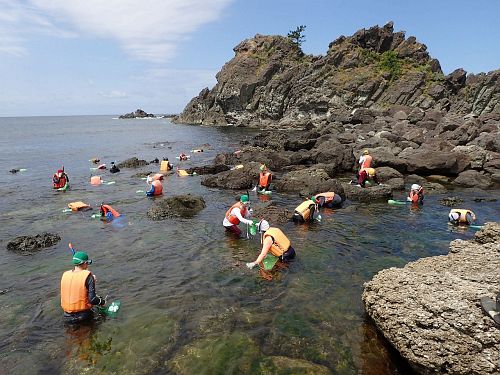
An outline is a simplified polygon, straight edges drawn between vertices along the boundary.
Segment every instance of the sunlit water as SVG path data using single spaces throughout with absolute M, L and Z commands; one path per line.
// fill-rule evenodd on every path
M 120 161 L 133 156 L 148 160 L 167 156 L 172 162 L 180 152 L 202 147 L 206 152 L 193 155 L 183 166 L 209 164 L 216 153 L 237 150 L 239 140 L 251 136 L 240 129 L 219 129 L 171 124 L 167 119 L 141 120 L 118 120 L 102 116 L 72 117 L 0 118 L 0 215 L 1 225 L 0 290 L 7 291 L 0 295 L 0 371 L 15 374 L 48 373 L 116 373 L 239 374 L 280 373 L 280 356 L 303 360 L 328 367 L 333 374 L 400 374 L 408 371 L 378 335 L 364 313 L 361 298 L 363 284 L 384 268 L 403 265 L 418 258 L 447 253 L 449 241 L 456 238 L 472 238 L 474 230 L 455 231 L 446 224 L 448 209 L 437 202 L 444 196 L 427 196 L 423 209 L 411 210 L 405 206 L 389 206 L 383 202 L 366 205 L 347 204 L 343 210 L 324 210 L 322 222 L 311 226 L 288 223 L 282 227 L 297 251 L 297 258 L 270 281 L 261 278 L 257 270 L 248 270 L 244 263 L 255 259 L 260 249 L 259 239 L 235 240 L 227 237 L 221 224 L 225 210 L 233 203 L 236 192 L 208 189 L 200 184 L 201 176 L 180 178 L 174 175 L 167 176 L 164 186 L 165 196 L 188 193 L 204 196 L 207 207 L 193 219 L 175 219 L 156 222 L 150 221 L 145 214 L 154 201 L 135 191 L 148 188 L 144 181 L 131 175 L 141 171 L 157 171 L 157 164 L 138 169 L 124 169 L 118 174 L 101 173 L 105 181 L 117 181 L 114 185 L 90 186 L 90 157 L 99 156 L 103 162 Z M 98 293 L 123 301 L 118 318 L 101 320 L 90 326 L 70 330 L 62 324 L 59 291 L 60 276 L 70 267 L 69 241 L 78 249 L 87 251 L 94 260 L 91 269 L 98 278 Z M 46 232 L 59 233 L 63 240 L 58 245 L 24 257 L 6 250 L 7 242 L 17 236 Z M 98 206 L 102 202 L 109 203 L 126 216 L 120 224 L 104 223 L 90 217 L 92 212 L 62 213 L 68 202 L 79 200 Z M 500 202 L 476 203 L 471 198 L 478 196 L 500 198 L 498 192 L 479 193 L 455 191 L 478 216 L 480 223 L 499 220 Z M 70 177 L 72 189 L 65 193 L 51 190 L 51 174 L 63 164 Z M 302 201 L 299 197 L 274 194 L 271 199 L 291 210 Z M 9 174 L 11 168 L 27 168 L 25 172 Z

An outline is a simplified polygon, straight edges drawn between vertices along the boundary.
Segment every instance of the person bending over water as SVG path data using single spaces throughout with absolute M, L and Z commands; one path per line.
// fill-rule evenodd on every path
M 67 184 L 69 184 L 69 178 L 67 174 L 66 174 L 64 170 L 64 166 L 62 166 L 62 168 L 55 173 L 54 173 L 52 181 L 53 183 L 53 187 L 54 189 L 58 189 L 66 187 Z
M 223 221 L 223 225 L 226 229 L 226 231 L 230 232 L 240 238 L 242 233 L 238 226 L 239 222 L 249 225 L 253 224 L 253 221 L 248 219 L 251 215 L 251 210 L 248 209 L 249 201 L 249 195 L 241 195 L 240 200 L 231 206 L 226 212 L 225 217 Z
M 290 241 L 286 236 L 279 228 L 271 227 L 266 220 L 261 220 L 257 225 L 257 230 L 261 235 L 262 251 L 254 262 L 246 263 L 246 266 L 251 269 L 256 265 L 262 262 L 269 252 L 273 255 L 277 257 L 283 262 L 288 262 L 296 256 L 295 251 L 291 245 Z
M 448 216 L 449 222 L 455 225 L 462 225 L 460 224 L 468 225 L 472 224 L 476 219 L 476 215 L 470 210 L 464 209 L 452 209 L 449 214 Z

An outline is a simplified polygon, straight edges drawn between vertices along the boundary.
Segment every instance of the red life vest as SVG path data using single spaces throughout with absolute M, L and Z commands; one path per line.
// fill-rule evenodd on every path
M 153 196 L 160 195 L 162 194 L 162 188 L 163 190 L 162 184 L 160 180 L 154 180 L 152 183 L 153 188 L 154 186 L 154 191 Z
M 53 176 L 53 188 L 56 189 L 62 188 L 66 185 L 67 181 L 67 176 L 64 171 L 60 170 L 58 170 Z
M 232 209 L 235 208 L 239 208 L 240 210 L 241 216 L 243 217 L 247 214 L 247 209 L 245 205 L 241 202 L 236 202 L 230 209 L 226 211 L 226 215 L 225 216 L 231 224 L 235 225 L 239 225 L 240 221 L 235 215 L 231 214 Z
M 262 172 L 260 173 L 259 182 L 259 186 L 264 188 L 269 186 L 268 185 L 270 184 L 272 177 L 271 173 L 269 172 Z
M 63 273 L 61 281 L 61 306 L 64 311 L 68 313 L 72 313 L 89 310 L 92 306 L 88 298 L 88 291 L 85 284 L 88 276 L 92 273 L 87 270 L 78 271 L 70 270 Z
M 409 196 L 410 200 L 414 203 L 417 203 L 419 200 L 420 194 L 424 195 L 423 194 L 423 189 L 421 186 L 420 189 L 417 191 L 416 192 L 413 190 L 410 191 Z
M 107 213 L 110 212 L 112 213 L 113 217 L 119 217 L 120 215 L 118 212 L 109 205 L 103 205 L 101 206 L 102 210 L 102 216 L 106 216 Z

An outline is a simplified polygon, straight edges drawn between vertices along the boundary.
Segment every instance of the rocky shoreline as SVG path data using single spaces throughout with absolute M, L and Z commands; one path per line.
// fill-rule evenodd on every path
M 425 374 L 449 373 L 454 374 L 500 374 L 500 327 L 496 327 L 492 319 L 482 312 L 479 300 L 484 296 L 493 297 L 500 292 L 500 223 L 488 223 L 478 232 L 472 241 L 455 240 L 450 243 L 450 251 L 448 255 L 424 258 L 408 264 L 402 268 L 392 268 L 380 271 L 372 280 L 366 283 L 362 298 L 367 312 L 377 327 L 389 342 L 410 364 L 418 373 Z
M 413 37 L 405 38 L 404 32 L 394 32 L 392 22 L 384 26 L 360 30 L 350 37 L 342 36 L 330 44 L 327 56 L 307 56 L 285 37 L 258 35 L 239 44 L 235 49 L 235 57 L 225 65 L 217 75 L 218 82 L 212 90 L 205 89 L 189 103 L 181 114 L 174 118 L 174 122 L 223 126 L 228 125 L 252 127 L 264 130 L 252 140 L 242 145 L 237 154 L 218 154 L 214 164 L 230 167 L 238 164 L 265 163 L 286 183 L 276 183 L 277 191 L 286 192 L 291 181 L 297 181 L 297 174 L 316 185 L 315 177 L 322 183 L 354 171 L 361 151 L 369 148 L 380 177 L 387 186 L 378 194 L 365 188 L 362 193 L 343 184 L 347 197 L 356 200 L 390 197 L 393 190 L 403 189 L 405 183 L 424 183 L 425 190 L 444 191 L 443 180 L 459 187 L 487 189 L 500 187 L 500 70 L 473 75 L 459 69 L 446 76 L 442 73 L 439 62 L 428 54 L 425 46 Z M 207 186 L 224 188 L 243 189 L 251 187 L 250 175 L 244 176 L 239 172 L 227 171 L 203 181 Z

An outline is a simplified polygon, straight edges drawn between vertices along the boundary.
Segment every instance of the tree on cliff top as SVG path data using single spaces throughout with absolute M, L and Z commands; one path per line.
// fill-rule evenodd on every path
M 301 46 L 304 41 L 305 43 L 305 37 L 304 32 L 306 28 L 305 24 L 300 26 L 297 26 L 296 30 L 291 31 L 290 30 L 287 36 L 291 41 L 294 44 L 300 49 Z

